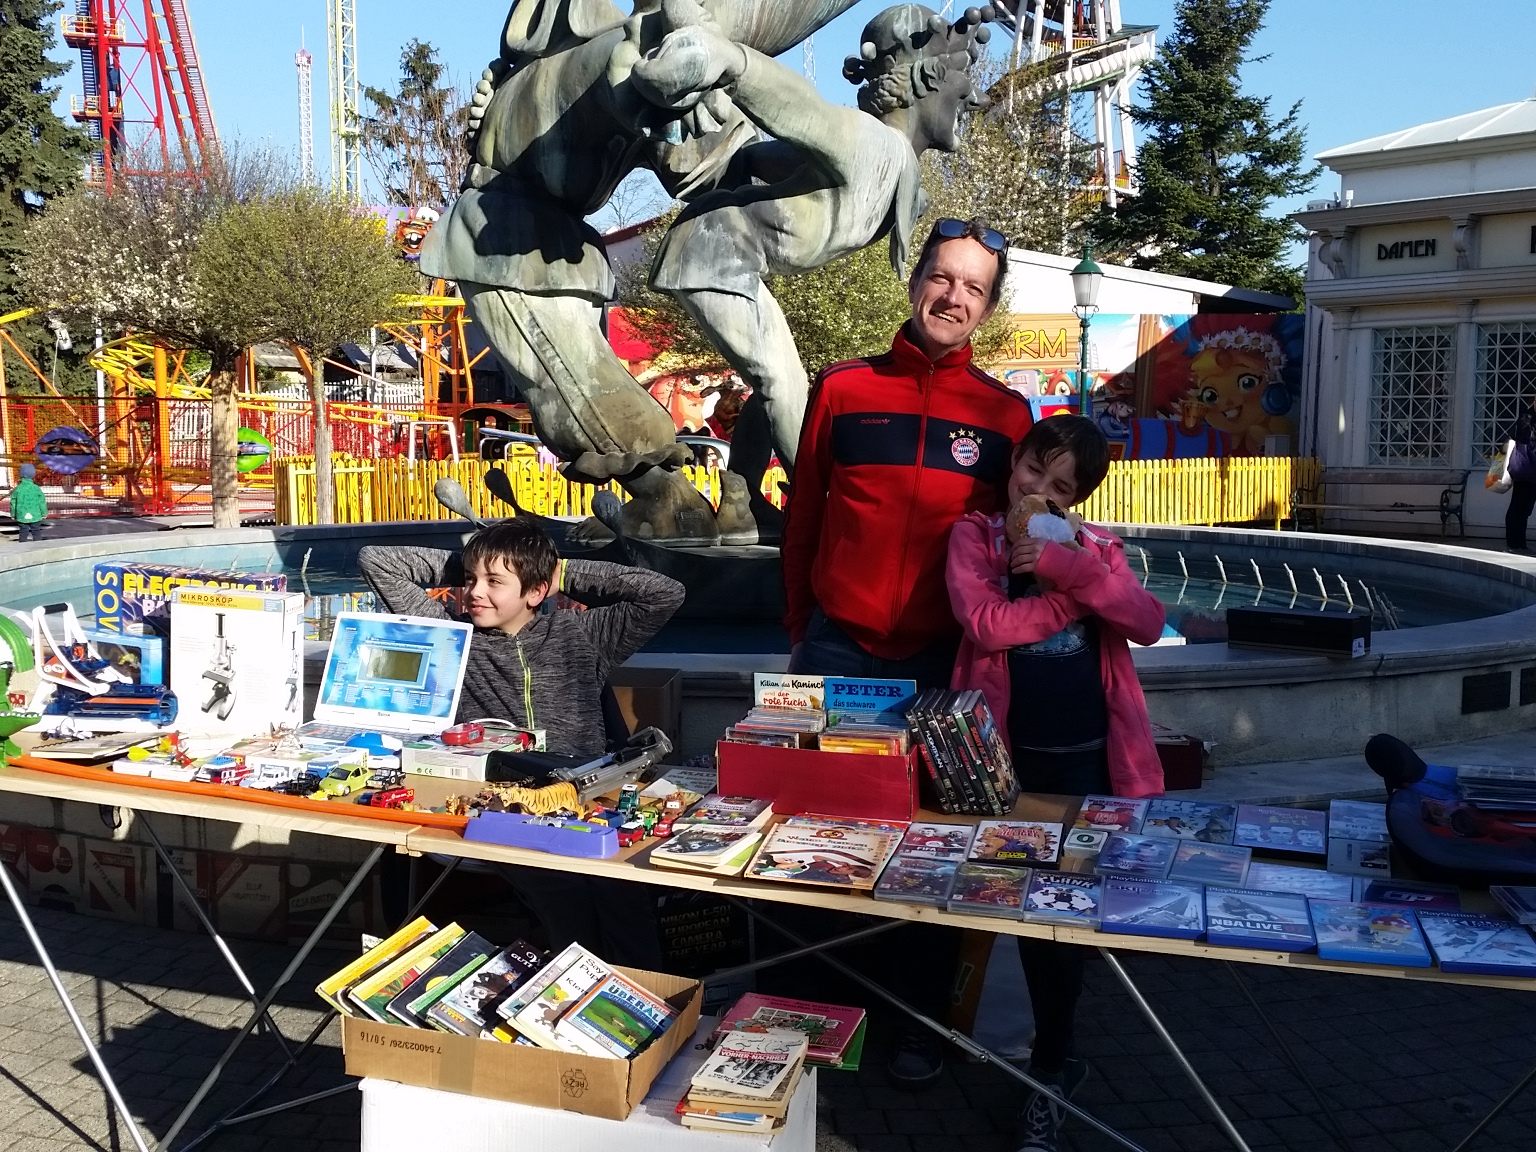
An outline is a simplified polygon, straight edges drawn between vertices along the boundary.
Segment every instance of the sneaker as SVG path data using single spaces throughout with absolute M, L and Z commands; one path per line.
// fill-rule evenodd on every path
M 897 1038 L 894 1050 L 886 1066 L 887 1077 L 900 1087 L 918 1088 L 930 1085 L 941 1076 L 944 1066 L 944 1055 L 939 1039 L 925 1032 L 905 1030 Z
M 1016 1152 L 1057 1152 L 1059 1134 L 1066 1112 L 1059 1101 L 1071 1099 L 1088 1075 L 1088 1063 L 1079 1059 L 1069 1059 L 1060 1073 L 1053 1076 L 1031 1073 L 1046 1085 L 1046 1090 L 1033 1093 L 1020 1121 Z

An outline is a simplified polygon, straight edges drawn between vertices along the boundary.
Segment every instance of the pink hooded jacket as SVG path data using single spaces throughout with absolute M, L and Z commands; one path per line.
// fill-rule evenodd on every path
M 1085 525 L 1078 535 L 1079 550 L 1048 542 L 1040 554 L 1036 572 L 1046 591 L 1014 601 L 1007 596 L 1007 545 L 1003 517 L 972 513 L 956 523 L 950 537 L 946 575 L 953 612 L 964 630 L 950 687 L 983 690 L 1000 732 L 1007 733 L 1010 688 L 1007 653 L 1010 648 L 1050 637 L 1074 620 L 1091 614 L 1100 621 L 1101 674 L 1108 715 L 1107 758 L 1113 794 L 1132 798 L 1161 794 L 1165 783 L 1144 699 L 1127 641 L 1150 645 L 1160 638 L 1166 617 L 1162 604 L 1142 586 L 1126 562 L 1123 543 L 1107 531 Z

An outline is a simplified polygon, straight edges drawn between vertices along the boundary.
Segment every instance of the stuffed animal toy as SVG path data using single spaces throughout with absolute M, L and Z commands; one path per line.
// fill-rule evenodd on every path
M 1074 540 L 1082 524 L 1081 517 L 1071 512 L 1065 512 L 1045 497 L 1028 493 L 1018 499 L 1010 509 L 1005 520 L 1005 532 L 1010 546 L 1025 538 L 1050 540 L 1065 544 Z M 1009 573 L 1009 596 L 1015 599 L 1028 593 L 1036 584 L 1033 573 Z

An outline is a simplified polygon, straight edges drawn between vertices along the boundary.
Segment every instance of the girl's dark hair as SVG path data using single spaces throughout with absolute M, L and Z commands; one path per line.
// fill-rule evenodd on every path
M 507 570 L 515 573 L 525 592 L 552 580 L 559 557 L 551 538 L 533 518 L 516 517 L 480 530 L 465 545 L 462 554 L 462 565 L 467 575 L 473 568 L 486 566 L 493 560 L 500 560 Z
M 1107 476 L 1110 461 L 1109 444 L 1103 432 L 1093 420 L 1085 416 L 1064 414 L 1045 418 L 1034 424 L 1016 448 L 1013 459 L 1017 461 L 1025 451 L 1033 451 L 1042 463 L 1048 463 L 1066 451 L 1073 458 L 1076 488 L 1075 498 L 1080 501 L 1091 495 Z

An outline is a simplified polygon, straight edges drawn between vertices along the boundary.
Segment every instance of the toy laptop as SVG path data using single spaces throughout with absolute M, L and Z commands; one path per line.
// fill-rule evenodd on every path
M 454 724 L 466 668 L 472 626 L 464 622 L 411 616 L 342 612 L 336 618 L 312 721 L 299 726 L 296 733 L 305 742 L 344 742 L 364 732 L 399 739 L 440 732 Z

